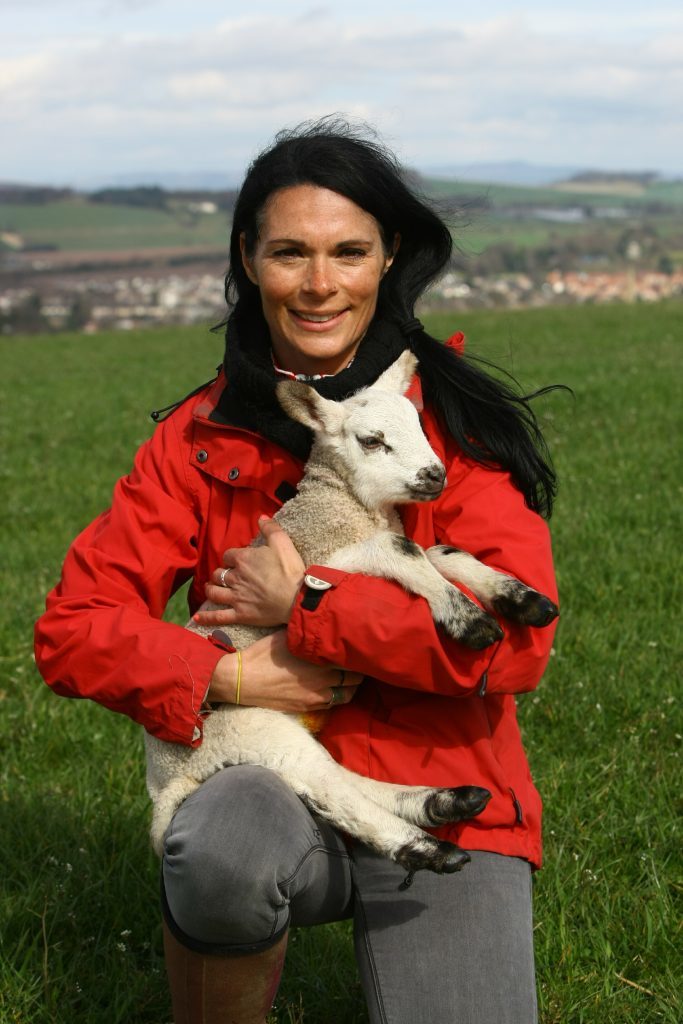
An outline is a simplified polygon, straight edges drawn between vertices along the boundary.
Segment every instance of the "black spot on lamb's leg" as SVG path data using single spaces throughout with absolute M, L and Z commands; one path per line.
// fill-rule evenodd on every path
M 491 798 L 490 790 L 476 786 L 461 786 L 452 788 L 436 789 L 425 801 L 425 812 L 431 824 L 438 825 L 456 822 L 474 817 L 483 811 Z
M 470 855 L 464 850 L 451 843 L 425 835 L 424 839 L 414 841 L 403 846 L 395 856 L 396 862 L 410 874 L 419 870 L 430 870 L 436 873 L 443 874 L 455 873 L 461 870 L 464 865 L 470 862 Z
M 503 638 L 503 631 L 494 618 L 480 608 L 454 587 L 450 587 L 444 609 L 433 610 L 436 619 L 454 639 L 474 649 L 482 649 Z
M 517 584 L 510 587 L 509 591 L 493 599 L 492 603 L 495 611 L 503 617 L 517 623 L 539 627 L 548 626 L 559 614 L 559 610 L 556 604 L 544 595 L 521 584 Z
M 504 635 L 503 631 L 494 618 L 481 611 L 481 615 L 471 620 L 465 626 L 459 638 L 464 645 L 476 650 L 480 650 L 502 639 Z
M 397 534 L 392 537 L 392 541 L 396 549 L 400 551 L 404 555 L 411 557 L 419 557 L 423 552 L 420 546 L 408 538 Z

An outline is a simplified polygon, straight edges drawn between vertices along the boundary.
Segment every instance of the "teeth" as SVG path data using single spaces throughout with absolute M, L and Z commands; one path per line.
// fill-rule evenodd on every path
M 297 315 L 304 320 L 315 323 L 323 323 L 335 318 L 338 314 L 337 313 L 323 314 L 310 314 L 298 313 Z

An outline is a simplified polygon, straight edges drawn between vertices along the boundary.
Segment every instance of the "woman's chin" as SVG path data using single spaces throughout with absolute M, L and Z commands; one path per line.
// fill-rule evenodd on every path
M 318 333 L 314 335 L 306 334 L 291 339 L 286 346 L 274 344 L 273 348 L 276 362 L 280 368 L 295 373 L 308 375 L 321 374 L 335 374 L 346 368 L 355 355 L 359 342 L 330 337 Z

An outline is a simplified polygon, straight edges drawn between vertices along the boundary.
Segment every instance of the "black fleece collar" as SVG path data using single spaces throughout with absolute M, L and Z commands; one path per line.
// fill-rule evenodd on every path
M 275 386 L 282 378 L 273 367 L 270 336 L 265 323 L 258 324 L 245 331 L 232 318 L 226 329 L 226 346 L 223 364 L 226 385 L 210 418 L 216 422 L 250 429 L 275 442 L 303 460 L 309 456 L 312 440 L 311 431 L 292 420 L 284 413 L 275 395 Z M 391 365 L 407 347 L 407 339 L 396 325 L 376 318 L 369 327 L 350 366 L 333 376 L 314 381 L 309 384 L 323 397 L 338 401 L 375 382 L 381 373 Z

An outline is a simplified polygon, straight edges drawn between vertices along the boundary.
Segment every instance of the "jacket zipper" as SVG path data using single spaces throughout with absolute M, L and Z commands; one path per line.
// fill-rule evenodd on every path
M 510 792 L 515 809 L 517 823 L 520 825 L 524 823 L 523 811 L 521 804 L 516 795 L 515 791 L 509 787 L 509 792 Z

